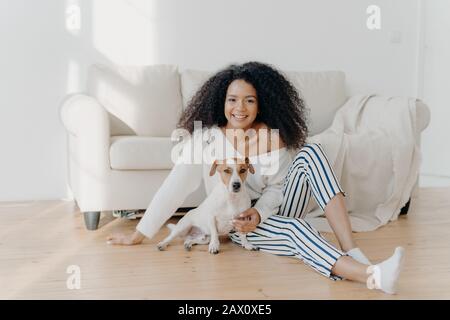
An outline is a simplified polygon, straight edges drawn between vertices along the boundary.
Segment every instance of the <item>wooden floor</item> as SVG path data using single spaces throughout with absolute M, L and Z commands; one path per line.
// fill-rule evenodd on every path
M 358 244 L 374 262 L 390 255 L 395 245 L 403 245 L 406 249 L 405 266 L 399 282 L 399 295 L 392 296 L 366 289 L 363 284 L 347 281 L 333 282 L 315 272 L 294 258 L 280 257 L 261 252 L 249 252 L 225 240 L 218 255 L 208 254 L 206 246 L 195 247 L 191 252 L 185 252 L 180 240 L 163 252 L 158 251 L 155 244 L 167 233 L 167 228 L 163 228 L 154 240 L 146 241 L 144 245 L 131 247 L 114 247 L 106 245 L 105 239 L 110 232 L 133 231 L 137 221 L 115 219 L 110 215 L 102 215 L 101 230 L 86 232 L 82 216 L 72 202 L 56 201 L 46 201 L 19 203 L 0 203 L 0 299 L 271 299 L 450 299 L 450 188 L 427 188 L 421 190 L 414 201 L 408 215 L 374 232 L 354 234 Z M 66 269 L 72 265 L 79 266 L 81 271 L 81 289 L 69 290 L 66 283 L 69 276 Z M 334 242 L 332 235 L 324 235 Z

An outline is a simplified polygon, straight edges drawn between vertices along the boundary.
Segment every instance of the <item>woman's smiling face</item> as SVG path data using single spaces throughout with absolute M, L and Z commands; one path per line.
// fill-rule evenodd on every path
M 253 123 L 257 116 L 258 110 L 258 105 L 256 89 L 249 83 L 241 79 L 237 79 L 230 83 L 227 90 L 225 101 L 225 109 L 224 107 L 225 116 L 228 121 L 226 128 L 229 129 L 242 129 L 246 130 L 252 127 Z

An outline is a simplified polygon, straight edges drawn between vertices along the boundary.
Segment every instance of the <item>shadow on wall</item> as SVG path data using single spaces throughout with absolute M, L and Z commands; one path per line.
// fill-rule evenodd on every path
M 86 92 L 89 69 L 92 64 L 97 63 L 112 67 L 116 65 L 147 65 L 157 63 L 159 58 L 158 20 L 157 13 L 158 1 L 148 1 L 140 0 L 136 1 L 120 0 L 67 0 L 64 2 L 59 2 L 67 37 L 67 52 L 63 54 L 66 58 L 66 80 L 64 96 L 75 93 Z M 73 195 L 68 183 L 66 182 L 66 192 L 68 200 L 73 200 Z M 67 152 L 65 152 L 65 161 L 67 166 Z M 64 174 L 67 180 L 67 168 Z M 67 140 L 65 147 L 67 151 Z

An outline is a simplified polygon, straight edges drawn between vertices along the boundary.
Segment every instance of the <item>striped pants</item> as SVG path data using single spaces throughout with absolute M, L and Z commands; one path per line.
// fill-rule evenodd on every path
M 247 239 L 262 251 L 282 256 L 288 256 L 298 258 L 321 274 L 333 280 L 340 280 L 341 278 L 331 274 L 331 269 L 339 258 L 345 254 L 331 244 L 316 230 L 303 219 L 312 195 L 323 211 L 329 201 L 336 195 L 343 192 L 324 152 L 319 144 L 306 144 L 299 152 L 289 169 L 283 187 L 284 198 L 278 215 L 273 215 L 257 227 L 254 231 L 247 234 Z M 230 233 L 230 238 L 234 243 L 241 244 L 238 236 L 234 233 Z

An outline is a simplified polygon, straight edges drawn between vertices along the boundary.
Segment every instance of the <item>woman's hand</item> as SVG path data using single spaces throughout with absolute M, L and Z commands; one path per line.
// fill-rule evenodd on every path
M 135 231 L 133 234 L 127 235 L 121 233 L 108 236 L 107 240 L 107 244 L 116 245 L 137 245 L 142 243 L 145 238 L 145 236 L 138 231 Z
M 234 227 L 236 231 L 240 232 L 245 233 L 251 232 L 256 229 L 257 225 L 260 223 L 261 219 L 259 214 L 257 210 L 253 208 L 251 208 L 242 212 L 238 217 L 233 220 L 233 227 Z

